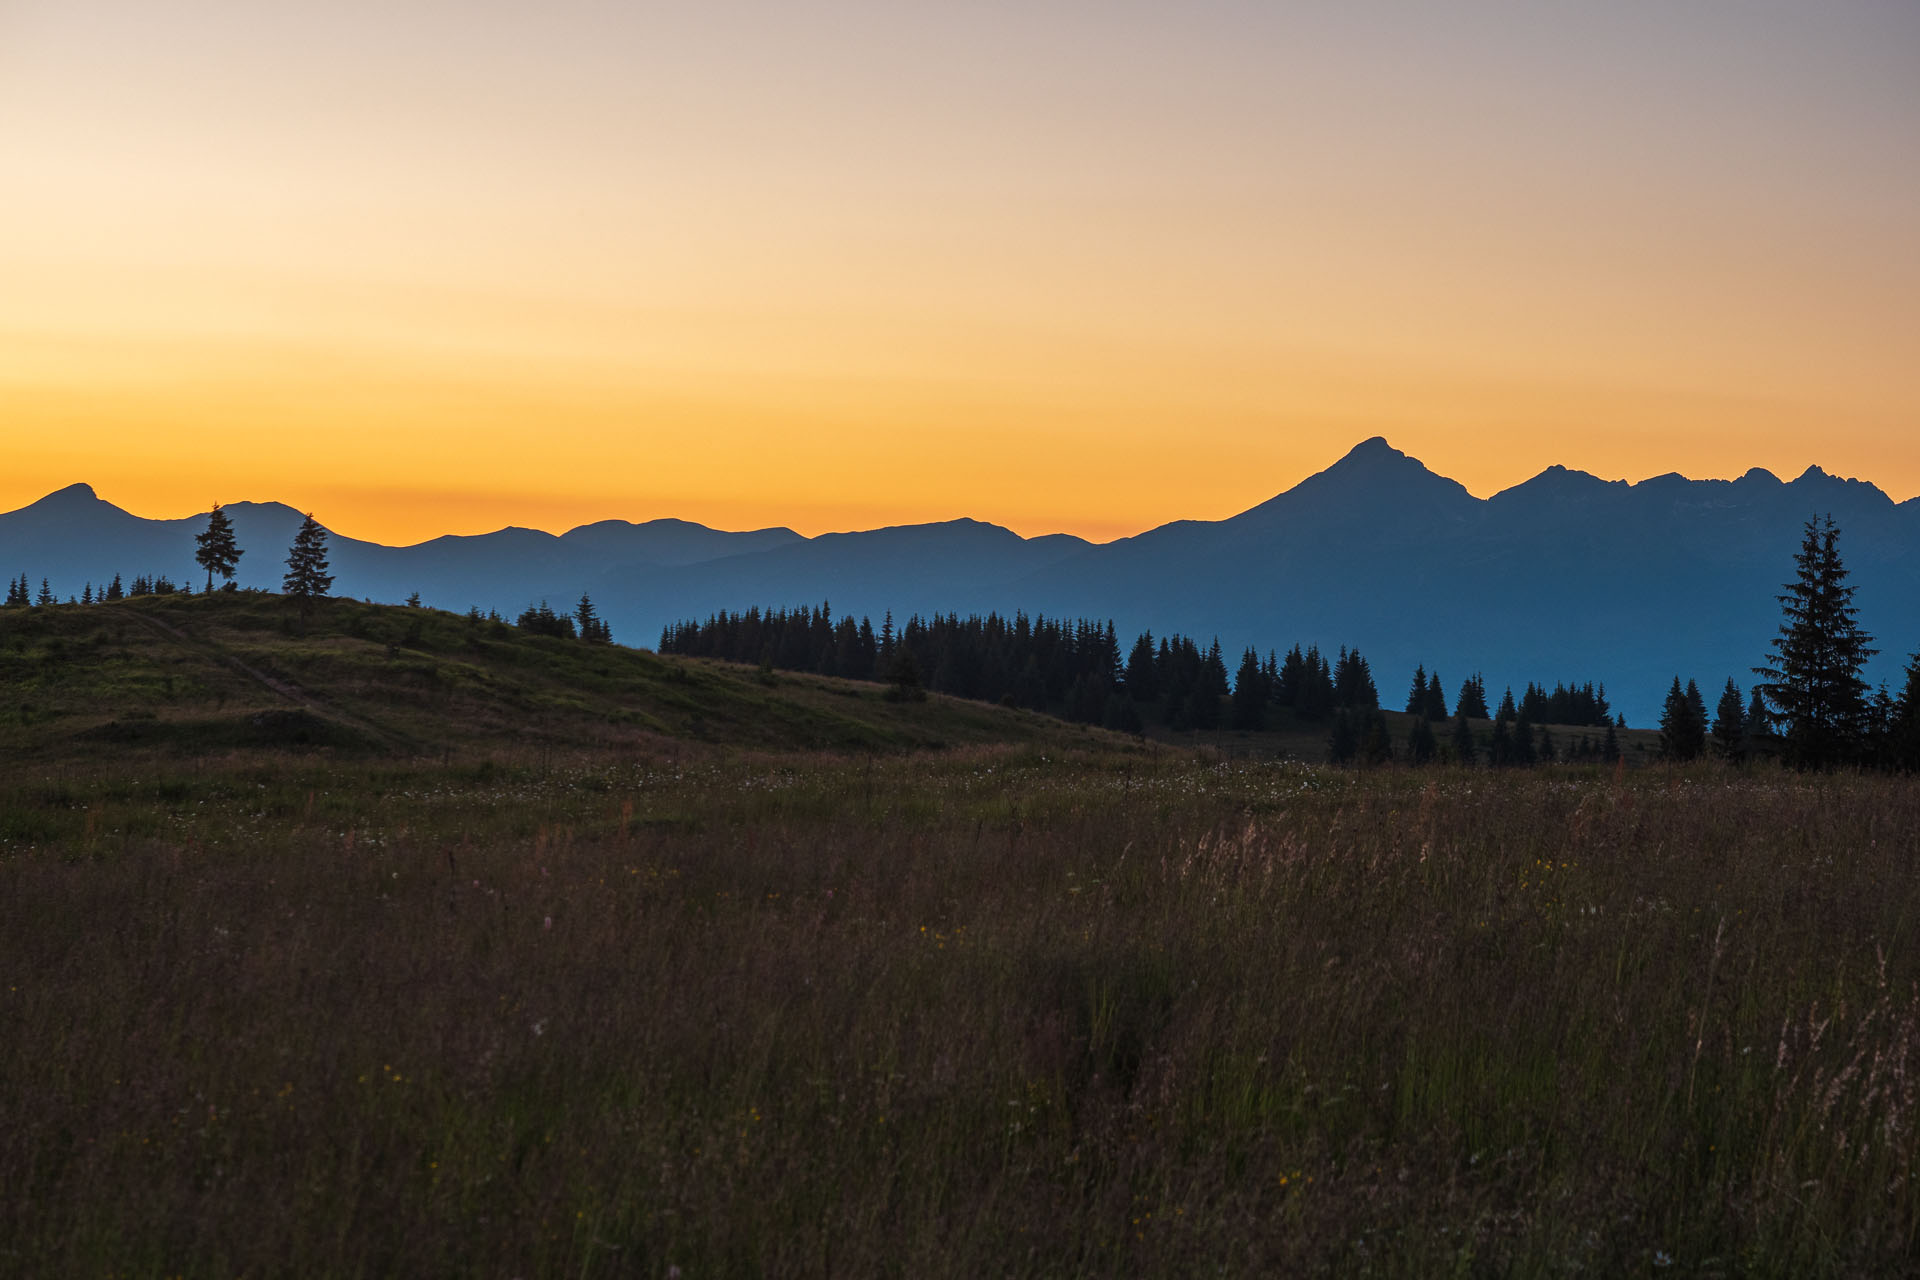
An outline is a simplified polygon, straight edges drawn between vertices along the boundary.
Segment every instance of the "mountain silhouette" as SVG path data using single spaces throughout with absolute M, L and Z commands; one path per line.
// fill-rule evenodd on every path
M 543 598 L 562 610 L 588 591 L 621 642 L 650 646 L 666 624 L 725 610 L 830 602 L 837 615 L 1021 612 L 1112 618 L 1126 639 L 1145 629 L 1219 638 L 1228 654 L 1305 644 L 1358 646 L 1369 658 L 1386 700 L 1397 702 L 1416 662 L 1442 673 L 1450 699 L 1466 675 L 1484 671 L 1491 690 L 1564 680 L 1600 680 L 1634 724 L 1650 724 L 1675 673 L 1713 690 L 1730 676 L 1745 689 L 1779 624 L 1777 596 L 1810 515 L 1834 515 L 1864 623 L 1883 651 L 1868 675 L 1891 682 L 1920 640 L 1920 499 L 1897 504 L 1875 485 L 1810 468 L 1790 482 L 1757 468 L 1734 480 L 1694 480 L 1672 473 L 1629 484 L 1555 466 L 1484 501 L 1376 436 L 1274 498 L 1222 521 L 1181 520 L 1102 545 L 1065 535 L 1024 538 L 1003 527 L 968 519 L 805 537 L 783 527 L 731 533 L 680 520 L 600 521 L 557 535 L 517 527 L 396 547 L 334 536 L 330 546 L 336 593 L 395 602 L 416 591 L 435 607 L 494 609 L 510 617 Z M 77 483 L 0 517 L 0 575 L 49 579 L 61 599 L 113 577 L 162 574 L 199 583 L 192 544 L 205 519 L 143 520 Z M 277 589 L 300 512 L 279 503 L 234 502 L 226 507 L 243 549 L 240 584 Z

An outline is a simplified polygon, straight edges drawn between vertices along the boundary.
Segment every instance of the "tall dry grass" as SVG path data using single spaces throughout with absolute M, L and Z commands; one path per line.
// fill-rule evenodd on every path
M 161 780 L 114 773 L 16 785 L 0 809 L 0 1271 L 23 1274 L 262 1275 L 1169 1274 L 1895 1274 L 1908 1268 L 1920 1215 L 1914 1176 L 1920 789 L 1910 782 L 1697 770 L 1668 779 L 1574 772 L 1378 774 L 980 750 L 908 759 L 579 760 L 548 773 L 276 765 L 242 758 Z

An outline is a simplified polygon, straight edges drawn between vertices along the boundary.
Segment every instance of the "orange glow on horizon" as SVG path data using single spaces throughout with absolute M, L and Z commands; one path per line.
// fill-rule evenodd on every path
M 346 535 L 397 544 L 453 533 L 675 516 L 729 529 L 787 525 L 805 534 L 961 517 L 1106 541 L 1177 519 L 1223 519 L 1273 496 L 1377 434 L 1483 497 L 1559 463 L 1610 479 L 1825 470 L 1920 495 L 1920 260 L 1910 250 L 1920 213 L 1920 11 L 1898 6 L 1813 16 L 1725 1 L 1537 16 L 1471 0 L 1448 11 L 1388 0 L 1395 14 L 1034 10 L 988 5 L 962 16 L 839 0 L 808 18 L 732 0 L 671 15 L 569 0 L 531 11 L 340 3 L 276 13 L 219 0 L 69 7 L 29 0 L 0 14 L 0 338 L 0 510 L 80 480 L 137 515 L 187 516 L 217 501 L 287 501 Z

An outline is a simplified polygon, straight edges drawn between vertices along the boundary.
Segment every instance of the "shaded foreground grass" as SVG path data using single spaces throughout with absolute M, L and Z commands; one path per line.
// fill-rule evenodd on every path
M 1650 1273 L 1815 1275 L 1904 1271 L 1920 1225 L 1914 1134 L 1920 788 L 1909 782 L 1764 774 L 1351 773 L 1000 748 L 881 760 L 741 755 L 695 762 L 584 757 L 548 772 L 275 759 L 165 776 L 101 772 L 19 783 L 0 796 L 0 1270 L 31 1274 L 743 1274 Z

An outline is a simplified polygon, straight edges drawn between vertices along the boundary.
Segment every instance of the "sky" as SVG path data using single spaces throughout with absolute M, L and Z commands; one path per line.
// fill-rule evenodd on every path
M 809 533 L 973 515 L 1018 529 L 1111 539 L 1178 518 L 1220 519 L 1267 499 L 1377 434 L 1484 496 L 1559 463 L 1613 478 L 1825 469 L 1874 481 L 1900 500 L 1920 493 L 1920 13 L 1912 0 L 1242 2 L 685 4 L 390 0 L 0 0 L 0 510 L 80 480 L 143 516 L 186 516 L 218 501 L 285 500 L 344 534 L 398 543 L 454 532 L 675 516 L 733 529 L 783 524 Z

